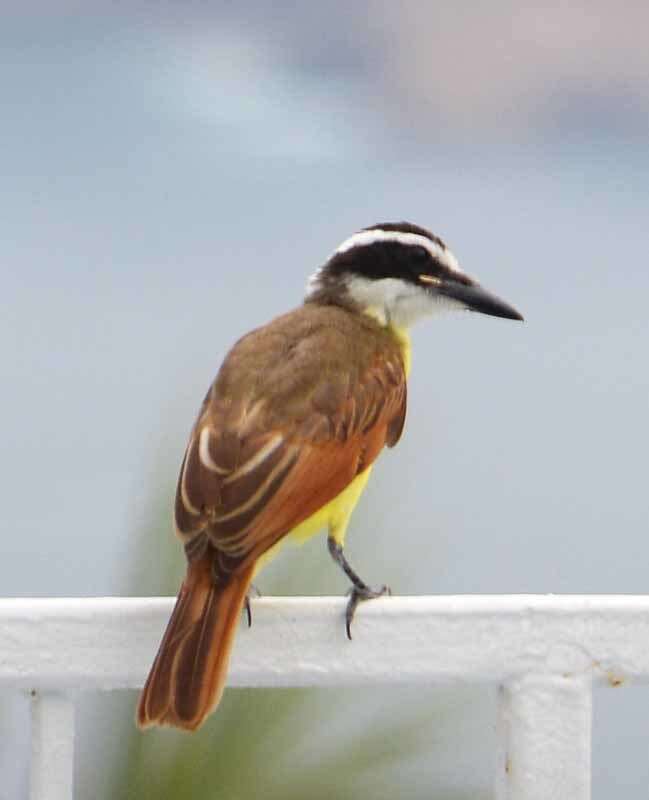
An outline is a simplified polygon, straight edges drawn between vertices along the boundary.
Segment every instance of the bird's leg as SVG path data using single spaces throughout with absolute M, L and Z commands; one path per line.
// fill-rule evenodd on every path
M 330 536 L 328 538 L 328 549 L 333 559 L 336 563 L 344 572 L 353 584 L 350 593 L 350 598 L 348 602 L 345 615 L 347 636 L 351 641 L 351 624 L 357 607 L 360 602 L 382 596 L 386 594 L 391 594 L 391 590 L 387 585 L 383 585 L 380 589 L 374 589 L 367 585 L 358 575 L 349 564 L 344 555 L 342 546 L 336 542 L 334 538 Z
M 258 589 L 254 584 L 250 584 L 250 586 L 245 598 L 244 605 L 247 617 L 248 625 L 249 629 L 252 625 L 252 618 L 250 601 L 251 595 L 257 598 L 262 596 L 260 591 Z

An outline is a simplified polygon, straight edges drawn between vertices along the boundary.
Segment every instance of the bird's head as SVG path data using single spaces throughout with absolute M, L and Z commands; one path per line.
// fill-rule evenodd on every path
M 347 303 L 373 316 L 383 324 L 407 327 L 420 317 L 446 309 L 462 309 L 515 320 L 524 319 L 517 310 L 481 287 L 477 281 L 462 271 L 456 258 L 441 239 L 425 229 L 409 222 L 378 224 L 362 230 L 343 241 L 326 263 L 313 274 L 307 287 L 306 302 Z

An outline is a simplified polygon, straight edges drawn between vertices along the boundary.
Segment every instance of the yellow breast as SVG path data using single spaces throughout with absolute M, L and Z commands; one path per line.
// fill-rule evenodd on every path
M 259 558 L 255 571 L 255 575 L 268 563 L 272 560 L 286 542 L 301 544 L 324 529 L 342 546 L 350 516 L 360 497 L 368 481 L 372 467 L 370 466 L 361 473 L 338 495 L 291 531 Z M 409 374 L 411 365 L 411 340 L 407 328 L 390 325 L 389 330 L 398 342 L 401 349 L 406 378 Z M 369 315 L 374 316 L 370 310 Z
M 385 309 L 379 308 L 369 307 L 364 310 L 365 314 L 375 320 L 381 325 L 387 328 L 398 342 L 400 346 L 402 354 L 406 378 L 409 376 L 411 364 L 411 340 L 409 332 L 406 327 L 398 326 L 391 323 L 386 323 Z
M 342 492 L 295 528 L 261 556 L 256 565 L 255 576 L 268 563 L 272 560 L 286 542 L 294 544 L 301 544 L 319 532 L 326 529 L 339 545 L 343 546 L 346 531 L 350 516 L 360 497 L 365 487 L 370 475 L 372 467 L 370 466 L 356 477 Z
M 409 332 L 405 327 L 398 327 L 394 325 L 390 325 L 390 330 L 399 343 L 402 354 L 406 379 L 409 375 L 411 366 L 411 340 Z

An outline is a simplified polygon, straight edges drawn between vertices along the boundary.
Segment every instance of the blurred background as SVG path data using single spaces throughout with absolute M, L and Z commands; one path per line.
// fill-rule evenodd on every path
M 407 431 L 398 449 L 384 454 L 352 522 L 348 558 L 371 583 L 389 582 L 396 593 L 647 592 L 648 313 L 649 5 L 599 0 L 562 3 L 358 2 L 40 2 L 2 3 L 0 91 L 2 95 L 0 224 L 3 498 L 5 507 L 0 590 L 4 596 L 175 595 L 185 565 L 170 524 L 172 495 L 185 441 L 200 401 L 228 348 L 243 332 L 300 303 L 306 278 L 350 232 L 379 221 L 407 219 L 431 228 L 449 243 L 465 269 L 526 314 L 525 325 L 466 314 L 423 322 L 416 330 Z M 77 799 L 429 798 L 486 800 L 491 794 L 495 722 L 492 690 L 404 690 L 387 695 L 373 691 L 228 691 L 219 712 L 192 738 L 168 732 L 134 732 L 135 692 L 83 697 L 78 730 Z M 645 799 L 649 773 L 649 690 L 595 694 L 594 798 Z M 347 587 L 318 539 L 278 560 L 258 581 L 264 594 L 342 594 Z M 0 695 L 0 799 L 27 796 L 28 700 Z

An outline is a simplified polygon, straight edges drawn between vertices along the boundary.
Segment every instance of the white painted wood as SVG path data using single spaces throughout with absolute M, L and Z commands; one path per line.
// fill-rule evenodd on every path
M 621 686 L 633 682 L 649 682 L 649 596 L 448 596 L 444 597 L 391 597 L 378 599 L 359 607 L 353 628 L 354 641 L 347 641 L 344 630 L 344 598 L 263 598 L 252 601 L 253 627 L 249 630 L 243 621 L 236 641 L 229 678 L 229 685 L 266 687 L 457 683 L 508 683 L 528 675 L 582 674 L 599 686 Z M 40 690 L 136 688 L 142 686 L 174 602 L 168 598 L 82 598 L 76 599 L 0 599 L 0 686 Z
M 514 681 L 500 690 L 498 727 L 500 751 L 496 773 L 495 788 L 495 800 L 591 800 L 591 760 L 592 688 L 589 680 L 580 675 L 531 676 Z
M 74 721 L 74 704 L 70 698 L 58 693 L 39 693 L 35 691 L 32 694 L 32 747 L 30 771 L 30 800 L 73 800 Z
M 498 726 L 500 744 L 495 787 L 497 800 L 587 800 L 590 796 L 592 687 L 649 683 L 649 596 L 527 596 L 387 597 L 361 605 L 353 625 L 354 641 L 347 641 L 344 628 L 345 598 L 263 598 L 252 601 L 253 628 L 242 624 L 232 659 L 228 685 L 259 687 L 475 683 L 501 685 Z M 31 800 L 72 800 L 74 719 L 73 702 L 60 692 L 75 689 L 95 690 L 142 687 L 173 605 L 172 598 L 81 598 L 77 599 L 0 599 L 0 686 L 38 691 L 33 700 L 32 769 Z

